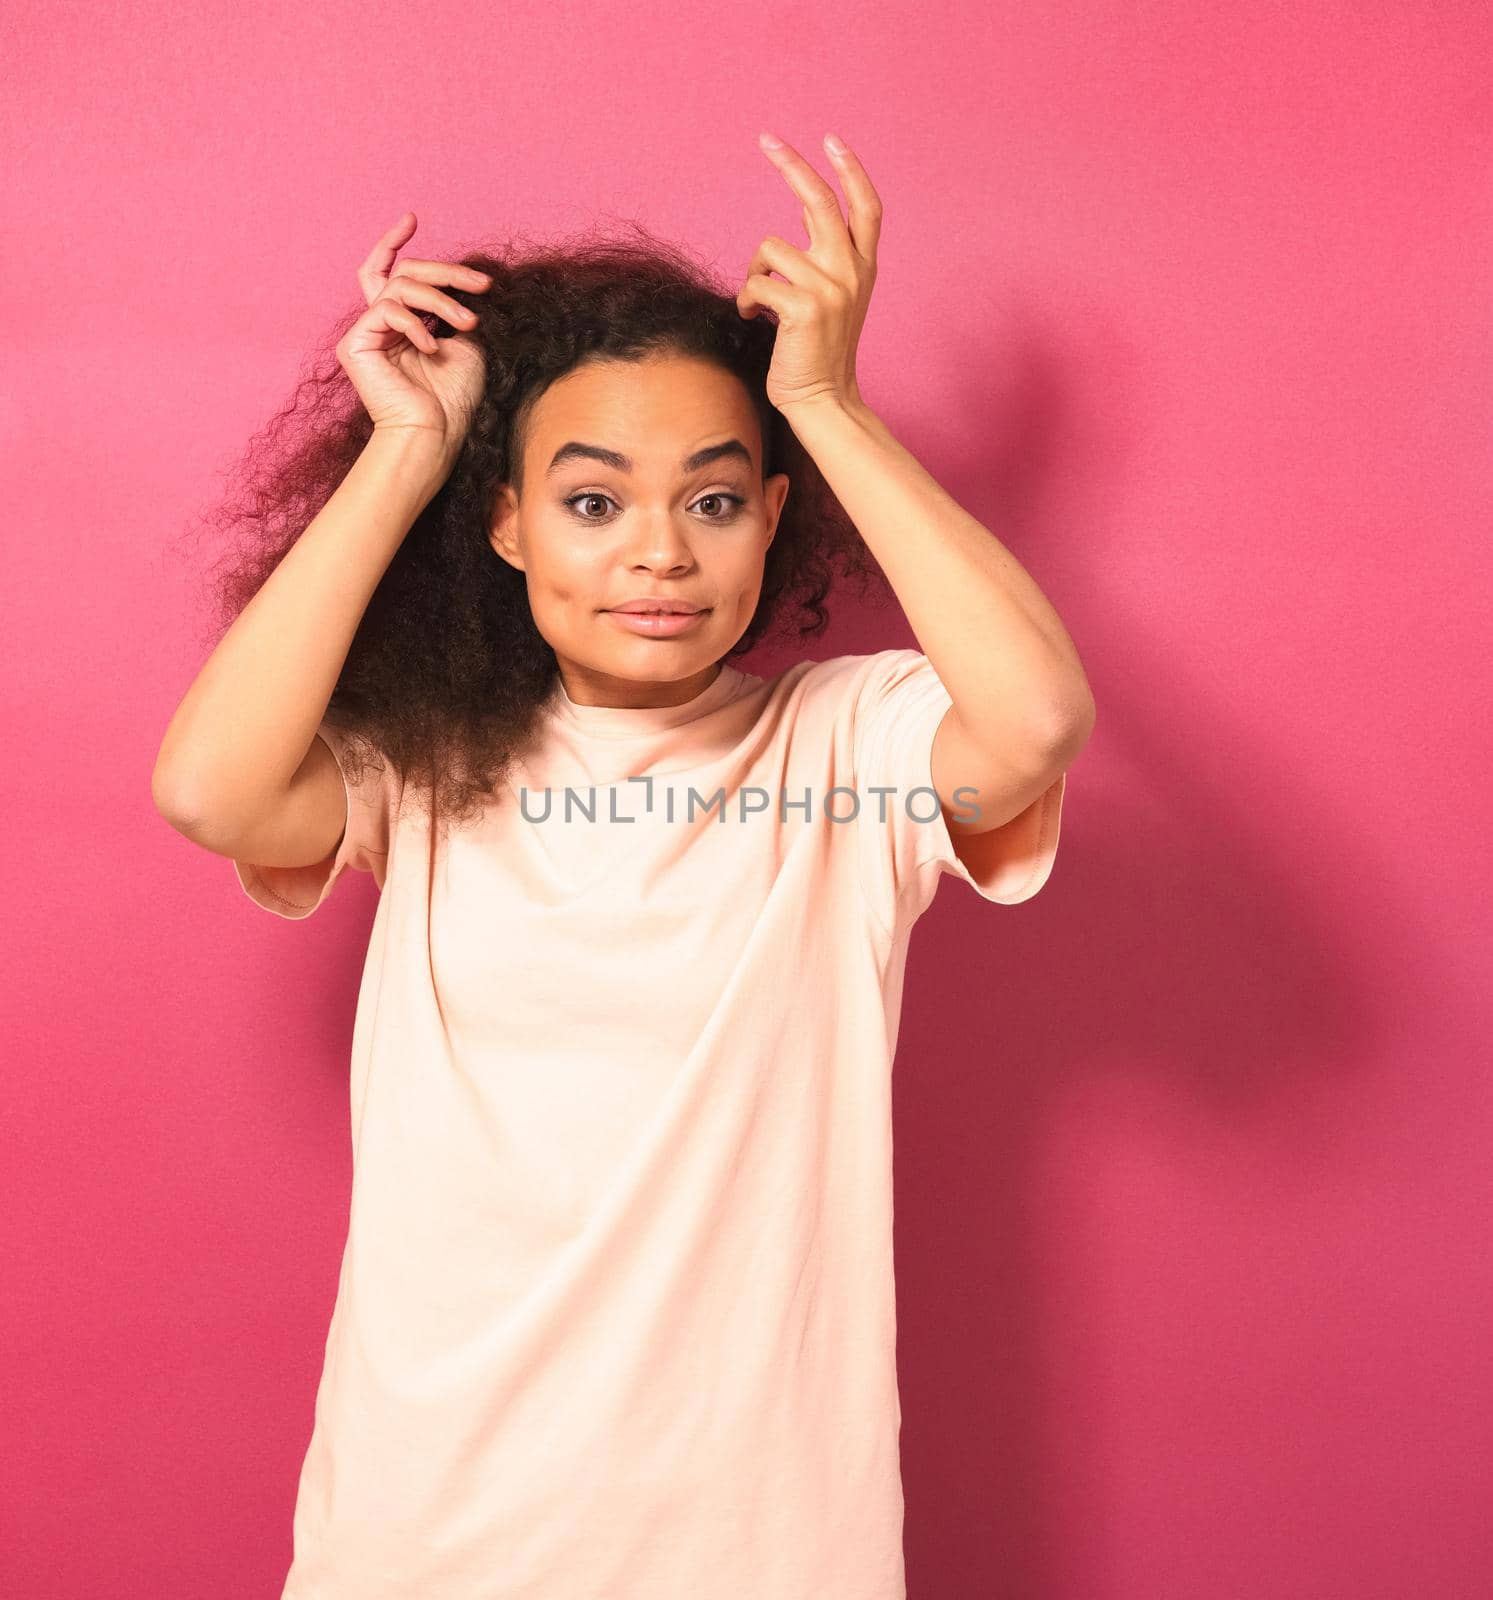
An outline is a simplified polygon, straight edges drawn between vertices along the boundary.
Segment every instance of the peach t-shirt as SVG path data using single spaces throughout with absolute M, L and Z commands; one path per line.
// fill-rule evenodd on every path
M 768 681 L 729 665 L 689 703 L 648 709 L 577 706 L 555 685 L 536 742 L 482 817 L 435 844 L 427 812 L 405 805 L 388 766 L 350 787 L 348 831 L 329 864 L 291 869 L 234 863 L 245 891 L 265 909 L 295 919 L 316 910 L 349 863 L 381 885 L 354 1023 L 350 1089 L 354 1166 L 348 1235 L 297 1499 L 285 1600 L 893 1600 L 905 1596 L 894 1309 L 890 1088 L 909 932 L 948 872 L 999 905 L 1027 900 L 1047 881 L 1058 843 L 1063 776 L 1008 827 L 966 842 L 974 870 L 957 856 L 930 783 L 931 741 L 951 699 L 921 652 L 895 649 L 798 663 Z M 343 738 L 324 723 L 319 733 L 342 761 Z

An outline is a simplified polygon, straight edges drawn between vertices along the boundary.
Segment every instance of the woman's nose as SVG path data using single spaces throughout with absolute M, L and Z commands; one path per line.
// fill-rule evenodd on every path
M 692 552 L 688 541 L 675 521 L 665 513 L 654 517 L 641 519 L 634 538 L 630 541 L 626 555 L 630 564 L 672 569 L 692 564 Z

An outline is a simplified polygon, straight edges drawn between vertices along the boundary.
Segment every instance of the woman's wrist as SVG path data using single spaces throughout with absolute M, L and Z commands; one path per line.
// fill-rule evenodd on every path
M 453 443 L 445 433 L 432 428 L 413 425 L 377 425 L 363 450 L 383 470 L 393 473 L 405 483 L 422 486 L 431 497 L 447 479 L 459 452 L 460 440 Z

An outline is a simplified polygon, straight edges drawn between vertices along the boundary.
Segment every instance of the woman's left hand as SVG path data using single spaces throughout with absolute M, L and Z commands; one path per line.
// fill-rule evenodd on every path
M 741 316 L 751 319 L 763 305 L 774 311 L 779 321 L 765 390 L 771 403 L 785 415 L 795 406 L 825 401 L 860 402 L 855 366 L 856 348 L 876 274 L 876 255 L 882 211 L 880 199 L 859 159 L 847 148 L 838 154 L 825 142 L 849 200 L 849 228 L 833 187 L 787 143 L 769 147 L 764 134 L 761 146 L 803 203 L 803 217 L 810 244 L 806 252 L 771 234 L 760 243 L 736 302 Z M 786 282 L 767 276 L 776 270 Z

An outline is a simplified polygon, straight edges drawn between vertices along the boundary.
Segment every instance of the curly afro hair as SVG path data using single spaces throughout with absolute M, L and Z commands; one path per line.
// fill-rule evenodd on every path
M 368 755 L 393 763 L 408 792 L 424 793 L 450 819 L 468 817 L 494 793 L 559 677 L 555 654 L 532 620 L 524 574 L 499 557 L 488 540 L 498 490 L 506 482 L 520 492 L 526 424 L 545 389 L 584 361 L 674 355 L 707 360 L 736 375 L 754 403 L 765 443 L 762 476 L 785 471 L 791 486 L 765 559 L 759 606 L 726 660 L 744 654 L 770 635 L 799 640 L 821 633 L 829 620 L 824 604 L 837 573 L 878 602 L 891 596 L 880 568 L 785 418 L 768 402 L 765 385 L 778 323 L 770 309 L 743 319 L 733 294 L 684 251 L 631 222 L 625 235 L 596 229 L 552 245 L 506 244 L 464 252 L 454 259 L 492 276 L 484 292 L 442 287 L 479 316 L 470 333 L 485 357 L 485 384 L 453 471 L 408 532 L 366 608 L 327 706 L 326 721 L 350 737 L 356 766 Z M 311 358 L 292 396 L 247 445 L 220 503 L 198 520 L 199 529 L 228 538 L 229 548 L 212 569 L 210 644 L 222 637 L 340 484 L 370 439 L 373 425 L 334 350 L 364 305 L 348 312 Z M 427 324 L 440 336 L 456 330 L 427 311 Z

